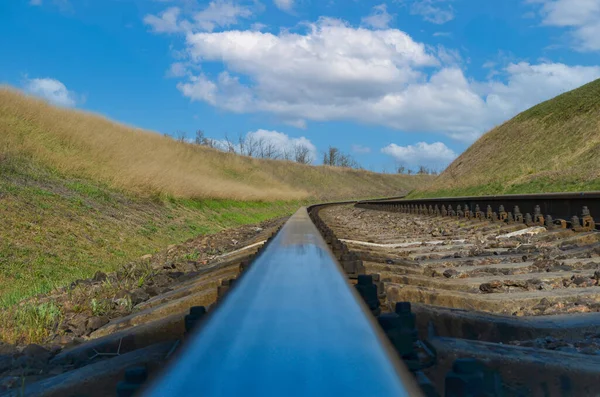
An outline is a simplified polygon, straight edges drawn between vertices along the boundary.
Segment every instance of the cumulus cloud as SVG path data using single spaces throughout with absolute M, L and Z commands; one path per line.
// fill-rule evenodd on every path
M 190 33 L 198 31 L 206 31 L 210 32 L 217 28 L 229 27 L 238 23 L 240 19 L 249 18 L 254 14 L 249 7 L 238 4 L 230 0 L 213 0 L 203 10 L 189 10 L 184 13 L 180 7 L 171 7 L 158 14 L 158 16 L 149 14 L 144 17 L 144 23 L 150 26 L 153 32 L 158 33 Z
M 194 100 L 204 101 L 215 106 L 216 103 L 217 85 L 208 79 L 203 75 L 199 76 L 191 76 L 189 81 L 186 83 L 178 83 L 177 87 L 183 95 Z
M 181 12 L 181 10 L 177 7 L 170 7 L 158 15 L 160 16 L 150 15 L 146 15 L 144 18 L 144 23 L 150 26 L 154 32 L 159 33 L 174 33 L 182 31 L 179 25 L 178 18 Z
M 31 79 L 26 79 L 24 86 L 26 91 L 32 94 L 43 98 L 54 104 L 67 107 L 74 107 L 77 103 L 77 95 L 73 92 L 68 90 L 64 84 L 58 80 L 50 78 L 35 78 Z
M 542 17 L 542 24 L 550 26 L 571 28 L 571 33 L 575 48 L 582 51 L 600 51 L 600 0 L 530 0 L 527 2 L 541 5 L 539 11 Z
M 361 19 L 361 24 L 377 29 L 385 29 L 389 27 L 389 25 L 393 18 L 393 16 L 387 12 L 387 7 L 385 3 L 373 7 L 372 13 L 369 15 Z
M 171 66 L 167 73 L 168 78 L 169 77 L 182 77 L 187 75 L 188 73 L 187 65 L 185 63 L 181 62 L 174 62 Z
M 423 142 L 419 142 L 414 145 L 400 146 L 395 144 L 391 144 L 381 149 L 382 153 L 392 156 L 397 161 L 403 165 L 412 166 L 433 166 L 435 167 L 446 166 L 457 157 L 456 153 L 441 142 L 437 142 L 430 144 Z
M 293 8 L 294 4 L 294 0 L 274 0 L 274 5 L 275 3 L 276 7 L 284 11 L 291 11 Z
M 435 24 L 443 24 L 455 18 L 453 6 L 446 4 L 449 0 L 415 0 L 411 5 L 410 10 L 411 14 L 422 16 L 424 20 Z
M 494 69 L 494 74 L 484 81 L 469 80 L 463 72 L 460 53 L 440 47 L 435 48 L 415 41 L 407 34 L 397 29 L 370 29 L 352 26 L 338 19 L 322 18 L 313 23 L 306 23 L 304 32 L 283 31 L 276 34 L 251 30 L 202 31 L 186 34 L 184 43 L 184 59 L 177 59 L 187 65 L 186 74 L 177 66 L 172 73 L 182 75 L 178 88 L 184 96 L 196 101 L 203 101 L 224 110 L 240 113 L 267 113 L 288 124 L 304 128 L 307 121 L 347 120 L 386 126 L 403 131 L 440 133 L 465 142 L 471 142 L 488 129 L 535 104 L 600 77 L 600 67 L 571 66 L 547 61 L 534 64 L 505 62 Z M 223 68 L 216 75 L 205 72 L 214 68 L 202 68 L 206 63 Z
M 253 132 L 249 132 L 246 136 L 247 139 L 251 139 L 255 142 L 262 142 L 265 144 L 270 144 L 274 146 L 279 153 L 287 153 L 291 155 L 293 154 L 296 147 L 304 147 L 308 149 L 310 156 L 313 160 L 317 158 L 317 148 L 310 140 L 304 137 L 295 138 L 281 132 L 261 129 Z

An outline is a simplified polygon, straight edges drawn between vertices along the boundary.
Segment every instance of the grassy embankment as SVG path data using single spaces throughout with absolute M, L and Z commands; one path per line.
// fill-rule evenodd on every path
M 459 157 L 433 182 L 426 187 L 413 192 L 409 197 L 469 196 L 473 195 L 584 191 L 600 190 L 600 79 L 537 105 L 485 134 Z
M 22 299 L 94 274 L 97 270 L 113 271 L 118 265 L 198 235 L 289 214 L 306 202 L 398 195 L 426 182 L 429 178 L 378 174 L 365 171 L 301 165 L 289 162 L 254 159 L 178 142 L 158 134 L 129 127 L 89 113 L 58 108 L 0 86 L 0 307 L 10 306 Z

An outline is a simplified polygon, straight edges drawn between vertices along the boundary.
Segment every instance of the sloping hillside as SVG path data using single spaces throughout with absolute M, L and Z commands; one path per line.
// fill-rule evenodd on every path
M 195 145 L 179 143 L 167 137 L 118 124 L 96 115 L 51 106 L 42 101 L 25 96 L 13 90 L 0 88 L 0 307 L 12 305 L 23 298 L 67 284 L 76 279 L 91 277 L 97 271 L 110 271 L 142 255 L 152 253 L 201 234 L 214 233 L 223 229 L 290 214 L 303 204 L 313 201 L 399 195 L 430 178 L 388 175 L 329 167 L 306 166 L 288 162 L 258 160 L 224 153 Z
M 79 111 L 58 108 L 6 88 L 0 88 L 0 152 L 29 156 L 40 162 L 62 172 L 103 182 L 112 187 L 146 195 L 165 195 L 190 198 L 214 198 L 248 200 L 293 200 L 309 198 L 330 199 L 395 195 L 411 189 L 429 178 L 379 174 L 360 170 L 302 165 L 296 163 L 257 159 L 225 153 L 201 146 L 177 142 L 161 135 L 112 122 L 103 117 Z
M 429 186 L 416 192 L 410 196 L 470 195 L 600 190 L 600 79 L 531 108 L 484 135 L 459 157 Z

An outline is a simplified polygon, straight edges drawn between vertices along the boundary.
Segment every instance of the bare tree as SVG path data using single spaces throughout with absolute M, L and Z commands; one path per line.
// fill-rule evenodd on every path
M 194 143 L 198 145 L 204 145 L 207 138 L 206 138 L 204 133 L 202 130 L 198 129 L 195 134 L 195 136 Z
M 255 157 L 257 153 L 258 149 L 258 142 L 254 135 L 249 134 L 245 136 L 244 141 L 244 145 L 245 155 L 252 157 Z
M 176 133 L 176 139 L 177 141 L 182 143 L 185 142 L 186 138 L 186 133 L 184 131 L 178 130 Z
M 424 175 L 425 175 L 429 174 L 429 170 L 424 166 L 423 165 L 419 166 L 419 170 L 418 170 L 417 174 Z
M 252 157 L 256 156 L 257 152 L 257 146 L 258 142 L 252 134 L 246 134 L 245 136 L 240 133 L 238 137 L 238 143 L 239 153 L 247 156 Z
M 311 157 L 309 148 L 303 145 L 299 144 L 295 144 L 293 148 L 294 154 L 294 161 L 301 164 L 308 164 L 312 163 L 313 159 Z
M 360 169 L 361 167 L 359 163 L 355 161 L 352 157 L 339 151 L 337 148 L 330 146 L 327 152 L 324 153 L 323 162 L 324 165 L 337 166 L 339 167 L 354 168 Z
M 400 174 L 404 174 L 406 169 L 405 168 L 404 166 L 400 165 L 397 168 L 397 173 Z
M 293 150 L 286 148 L 285 147 L 279 151 L 280 156 L 279 158 L 283 160 L 289 161 L 293 160 Z
M 280 158 L 280 154 L 276 146 L 273 142 L 271 142 L 261 139 L 261 141 L 262 145 L 260 146 L 261 150 L 260 155 L 261 158 L 270 159 L 276 159 Z
M 335 148 L 336 147 L 329 146 L 328 151 L 324 153 L 323 164 L 326 165 L 334 166 L 338 165 L 339 158 L 339 149 Z
M 229 153 L 237 153 L 236 148 L 233 142 L 229 139 L 228 134 L 225 134 L 224 141 L 225 139 L 225 151 Z

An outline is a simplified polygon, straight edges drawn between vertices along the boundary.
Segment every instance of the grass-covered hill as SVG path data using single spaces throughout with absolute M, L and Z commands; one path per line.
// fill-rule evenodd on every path
M 97 271 L 112 271 L 120 264 L 203 233 L 213 233 L 228 227 L 252 223 L 292 213 L 304 202 L 399 195 L 430 180 L 427 176 L 416 177 L 377 174 L 365 171 L 301 165 L 289 162 L 261 160 L 224 153 L 212 149 L 179 142 L 164 136 L 119 124 L 97 115 L 55 107 L 11 89 L 0 87 L 0 307 L 12 305 L 21 299 L 92 275 Z
M 379 174 L 362 170 L 304 165 L 291 162 L 258 159 L 227 153 L 201 146 L 179 142 L 155 133 L 118 124 L 98 115 L 55 107 L 12 90 L 0 87 L 0 153 L 26 155 L 62 173 L 89 178 L 117 188 L 144 195 L 165 195 L 182 198 L 206 198 L 268 201 L 311 198 L 328 199 L 393 195 L 410 189 L 419 183 L 418 179 L 400 175 Z
M 484 135 L 459 157 L 431 184 L 413 193 L 412 197 L 524 193 L 600 190 L 600 79 L 537 105 L 492 130 Z

